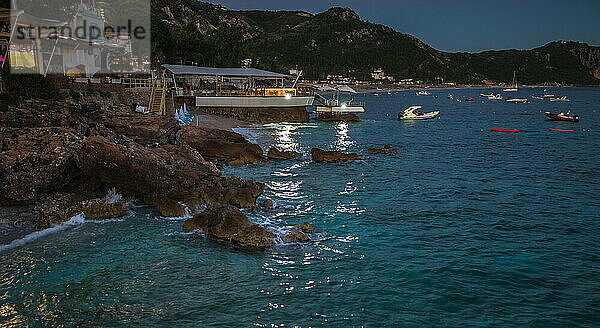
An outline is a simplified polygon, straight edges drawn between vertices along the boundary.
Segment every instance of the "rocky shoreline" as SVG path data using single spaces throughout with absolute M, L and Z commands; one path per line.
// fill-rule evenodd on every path
M 222 176 L 218 166 L 223 164 L 236 165 L 263 162 L 267 160 L 260 146 L 248 142 L 243 136 L 231 131 L 200 127 L 181 127 L 168 117 L 144 115 L 133 112 L 128 104 L 104 104 L 92 101 L 45 101 L 29 100 L 0 114 L 0 220 L 0 224 L 22 226 L 23 233 L 46 229 L 82 213 L 89 219 L 105 219 L 123 216 L 132 202 L 152 205 L 164 216 L 198 215 L 203 205 L 251 209 L 256 208 L 256 200 L 263 193 L 264 185 L 257 181 Z M 124 195 L 113 201 L 108 200 L 107 191 L 113 188 Z M 5 243 L 17 237 L 14 233 L 3 233 Z M 265 233 L 264 228 L 258 227 L 251 232 L 258 234 Z M 236 212 L 237 216 L 250 223 L 246 216 Z M 258 245 L 242 245 L 260 247 L 265 243 Z
M 220 168 L 224 165 L 242 165 L 298 158 L 303 154 L 271 148 L 265 153 L 259 145 L 251 143 L 243 136 L 230 130 L 199 126 L 180 126 L 168 117 L 134 113 L 131 104 L 104 102 L 88 99 L 51 101 L 29 100 L 0 114 L 0 246 L 29 233 L 45 229 L 67 221 L 81 213 L 90 221 L 123 217 L 133 204 L 145 204 L 153 206 L 163 217 L 191 217 L 182 228 L 188 230 L 200 230 L 211 237 L 225 241 L 237 247 L 262 249 L 273 246 L 273 238 L 279 238 L 284 242 L 304 242 L 310 239 L 304 232 L 311 232 L 314 227 L 295 229 L 289 235 L 276 236 L 261 226 L 253 224 L 240 209 L 254 210 L 258 207 L 257 200 L 263 193 L 264 185 L 258 181 L 222 176 Z M 312 159 L 316 162 L 340 162 L 352 160 L 369 160 L 356 155 L 312 149 Z M 219 127 L 218 118 L 208 117 L 209 125 Z M 384 148 L 377 152 L 370 148 L 369 153 L 390 153 L 390 149 Z M 267 199 L 261 206 L 271 207 L 273 202 Z M 9 228 L 19 226 L 18 232 Z

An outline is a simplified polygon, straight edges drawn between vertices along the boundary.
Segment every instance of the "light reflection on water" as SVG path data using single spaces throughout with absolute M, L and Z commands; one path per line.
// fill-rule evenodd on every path
M 336 127 L 336 134 L 337 138 L 334 145 L 336 150 L 341 151 L 345 151 L 354 145 L 354 141 L 352 139 L 349 135 L 350 129 L 348 123 L 344 122 L 339 122 Z

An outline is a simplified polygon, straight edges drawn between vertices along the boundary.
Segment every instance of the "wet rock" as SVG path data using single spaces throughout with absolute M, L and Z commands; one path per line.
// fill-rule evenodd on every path
M 256 249 L 264 249 L 275 245 L 272 239 L 276 236 L 259 225 L 251 222 L 240 210 L 235 207 L 229 205 L 215 204 L 209 204 L 204 212 L 194 215 L 194 217 L 185 221 L 182 228 L 186 231 L 191 231 L 200 229 L 205 233 L 210 236 L 217 239 L 227 241 L 238 247 Z
M 105 200 L 101 198 L 93 200 L 85 201 L 81 203 L 78 210 L 83 213 L 86 219 L 93 220 L 102 220 L 118 218 L 124 216 L 126 212 L 130 208 L 129 203 L 123 200 L 112 204 L 107 204 Z
M 263 202 L 263 207 L 267 207 L 269 208 L 274 206 L 274 204 L 273 200 L 269 199 L 265 199 Z
M 47 199 L 37 207 L 38 213 L 34 220 L 34 224 L 37 229 L 46 229 L 56 224 L 64 222 L 77 215 L 82 214 L 89 220 L 103 220 L 123 217 L 130 208 L 130 203 L 125 200 L 110 204 L 106 204 L 106 199 L 102 198 L 95 199 L 78 202 L 74 202 L 70 194 L 58 194 L 49 199 Z
M 182 144 L 188 145 L 199 152 L 206 159 L 223 162 L 237 166 L 256 163 L 265 162 L 266 158 L 261 147 L 248 141 L 241 135 L 231 131 L 200 127 L 186 126 L 181 129 L 180 138 Z
M 388 145 L 386 145 L 382 148 L 370 148 L 366 151 L 369 153 L 374 154 L 388 154 L 397 153 L 397 150 L 392 147 Z
M 317 148 L 313 148 L 311 151 L 313 161 L 318 162 L 325 162 L 329 163 L 338 162 L 342 162 L 354 160 L 360 160 L 363 158 L 359 158 L 358 154 L 354 153 L 350 153 L 348 154 L 337 151 L 325 151 L 321 149 Z
M 82 142 L 82 138 L 74 133 L 70 128 L 56 128 L 6 129 L 0 132 L 0 139 L 5 148 L 0 153 L 0 205 L 31 203 L 36 201 L 40 196 L 59 189 L 67 185 L 80 176 L 81 172 L 77 167 L 74 160 L 74 156 Z
M 300 231 L 295 231 L 288 234 L 281 236 L 282 241 L 286 243 L 301 243 L 310 241 L 310 238 L 302 232 Z
M 256 198 L 261 195 L 265 185 L 254 181 L 249 181 L 236 177 L 224 178 L 213 164 L 206 161 L 197 151 L 187 146 L 175 146 L 169 145 L 151 149 L 146 148 L 134 143 L 124 146 L 109 141 L 105 138 L 98 136 L 88 138 L 82 143 L 81 148 L 75 157 L 76 164 L 86 175 L 93 177 L 106 184 L 117 188 L 128 194 L 137 196 L 158 195 L 163 199 L 178 201 L 201 203 L 210 203 L 217 202 L 241 207 L 256 208 Z
M 298 152 L 292 151 L 282 151 L 275 148 L 270 148 L 268 151 L 267 156 L 269 159 L 276 160 L 285 160 L 302 157 L 302 154 Z
M 336 115 L 329 113 L 323 113 L 316 117 L 315 119 L 319 121 L 332 122 L 360 122 L 360 118 L 355 114 L 350 113 L 348 114 L 336 114 Z
M 295 228 L 307 233 L 312 233 L 316 230 L 315 229 L 310 223 L 306 222 L 305 222 L 295 226 Z
M 162 216 L 167 217 L 182 217 L 186 214 L 185 209 L 180 203 L 171 199 L 164 198 L 157 195 L 147 195 L 143 198 L 145 203 L 153 206 Z

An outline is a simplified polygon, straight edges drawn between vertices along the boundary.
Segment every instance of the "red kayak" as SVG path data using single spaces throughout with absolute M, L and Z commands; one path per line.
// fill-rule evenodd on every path
M 551 131 L 566 132 L 574 132 L 574 130 L 562 129 L 555 129 L 549 128 L 551 129 L 547 129 Z
M 515 133 L 519 133 L 521 131 L 517 129 L 501 129 L 493 128 L 489 130 L 492 130 L 490 131 L 499 132 Z
M 475 101 L 475 99 L 473 98 L 466 98 L 465 101 Z

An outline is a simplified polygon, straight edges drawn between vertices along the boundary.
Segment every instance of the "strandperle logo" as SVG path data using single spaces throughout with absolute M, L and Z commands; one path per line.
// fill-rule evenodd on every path
M 8 49 L 8 58 L 12 73 L 62 74 L 75 77 L 91 77 L 103 74 L 123 74 L 148 73 L 150 69 L 151 48 L 150 19 L 150 0 L 105 0 L 101 1 L 91 0 L 12 0 L 11 19 L 11 37 Z

